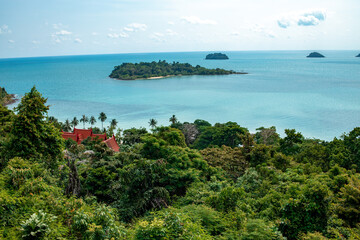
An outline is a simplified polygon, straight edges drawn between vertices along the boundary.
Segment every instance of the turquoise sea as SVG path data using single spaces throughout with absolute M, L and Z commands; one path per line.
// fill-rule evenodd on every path
M 293 128 L 303 133 L 306 137 L 330 140 L 360 125 L 360 58 L 355 58 L 359 51 L 319 51 L 327 57 L 323 59 L 309 59 L 305 57 L 310 51 L 240 51 L 236 52 L 225 52 L 231 60 L 203 60 L 208 52 L 158 53 L 70 56 L 0 59 L 0 86 L 5 87 L 8 92 L 17 94 L 21 97 L 34 86 L 47 98 L 50 106 L 49 116 L 52 115 L 61 120 L 71 119 L 75 116 L 79 118 L 84 114 L 97 116 L 102 111 L 108 115 L 108 123 L 115 117 L 119 122 L 118 127 L 125 129 L 131 127 L 148 127 L 149 118 L 156 118 L 160 124 L 168 125 L 170 117 L 174 114 L 182 122 L 187 121 L 192 122 L 196 119 L 203 119 L 212 123 L 234 121 L 254 132 L 260 126 L 275 126 L 282 135 L 284 128 Z M 151 80 L 121 81 L 108 78 L 114 66 L 126 62 L 155 61 L 159 60 L 186 62 L 211 68 L 217 67 L 239 71 L 247 71 L 249 75 L 207 76 L 190 76 Z

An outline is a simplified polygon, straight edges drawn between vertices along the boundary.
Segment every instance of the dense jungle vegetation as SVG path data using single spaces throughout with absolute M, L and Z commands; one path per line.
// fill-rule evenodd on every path
M 304 138 L 301 133 L 293 129 L 286 129 L 284 137 L 280 137 L 275 127 L 260 127 L 255 134 L 250 134 L 247 129 L 233 122 L 211 124 L 204 120 L 180 123 L 174 114 L 169 120 L 170 126 L 157 126 L 156 119 L 150 119 L 151 130 L 133 128 L 122 131 L 111 125 L 105 131 L 115 131 L 118 141 L 122 140 L 121 151 L 117 154 L 98 141 L 84 140 L 79 146 L 71 140 L 63 141 L 60 130 L 68 126 L 47 115 L 46 99 L 34 87 L 22 99 L 14 112 L 0 105 L 0 239 L 243 239 L 360 239 L 360 127 L 331 141 Z M 102 112 L 99 118 L 104 124 L 106 118 Z
M 124 80 L 146 79 L 153 77 L 161 77 L 181 75 L 183 76 L 190 75 L 217 75 L 240 74 L 244 74 L 230 70 L 226 70 L 218 68 L 214 69 L 209 69 L 202 67 L 198 65 L 194 67 L 188 63 L 180 63 L 178 62 L 168 63 L 164 60 L 165 61 L 151 62 L 129 63 L 124 63 L 118 66 L 115 66 L 112 72 L 108 77 Z

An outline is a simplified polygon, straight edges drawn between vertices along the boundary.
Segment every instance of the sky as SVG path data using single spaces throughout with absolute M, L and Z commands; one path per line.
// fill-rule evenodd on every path
M 360 0 L 354 0 L 166 0 L 0 0 L 0 58 L 70 55 L 120 53 L 202 51 L 236 51 L 259 50 L 355 50 L 360 49 L 360 33 L 359 29 L 360 17 Z

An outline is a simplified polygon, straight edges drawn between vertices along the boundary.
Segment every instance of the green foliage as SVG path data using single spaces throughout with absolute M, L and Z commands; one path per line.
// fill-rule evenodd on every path
M 283 240 L 287 239 L 283 237 L 280 232 L 278 232 L 274 226 L 272 226 L 261 219 L 249 219 L 246 224 L 245 230 L 242 234 L 240 239 L 243 240 Z
M 202 240 L 213 239 L 202 227 L 201 225 L 195 222 L 191 221 L 187 215 L 178 213 L 170 209 L 159 213 L 150 220 L 143 220 L 138 223 L 135 228 L 135 234 L 134 239 L 138 240 L 157 239 L 193 239 Z
M 57 164 L 57 162 L 62 155 L 63 141 L 61 134 L 53 125 L 45 120 L 45 116 L 49 108 L 45 104 L 47 100 L 41 96 L 34 86 L 30 92 L 25 94 L 18 106 L 16 108 L 17 114 L 15 115 L 11 131 L 10 143 L 7 147 L 8 154 L 11 158 L 16 156 L 28 159 L 33 158 L 40 158 L 50 166 L 54 168 Z
M 360 239 L 360 215 L 359 138 L 359 128 L 329 142 L 313 139 L 306 139 L 294 130 L 286 130 L 286 136 L 281 139 L 274 128 L 260 128 L 254 136 L 234 122 L 213 125 L 203 120 L 197 120 L 193 123 L 181 123 L 173 116 L 171 126 L 154 128 L 150 134 L 143 128 L 125 130 L 120 152 L 115 153 L 99 140 L 86 139 L 80 144 L 70 140 L 65 142 L 66 150 L 62 152 L 63 144 L 59 135 L 60 128 L 69 127 L 69 120 L 64 124 L 51 117 L 45 118 L 47 110 L 46 101 L 34 87 L 22 100 L 16 113 L 0 106 L 0 239 L 61 239 L 261 239 L 350 239 Z M 123 226 L 119 221 L 127 221 Z
M 126 231 L 124 227 L 117 223 L 112 209 L 103 205 L 102 205 L 97 208 L 93 214 L 86 213 L 82 211 L 76 213 L 73 218 L 72 230 L 75 234 L 83 239 L 88 240 L 118 239 L 126 239 Z
M 38 213 L 33 213 L 35 214 L 31 215 L 29 219 L 25 221 L 21 224 L 22 238 L 27 240 L 38 239 L 45 239 L 50 233 L 52 229 L 51 229 L 50 225 L 56 218 L 56 217 L 50 214 L 48 214 L 40 210 Z
M 257 131 L 255 135 L 255 140 L 257 144 L 273 145 L 277 144 L 280 138 L 279 134 L 277 133 L 276 132 L 276 128 L 277 127 L 273 126 L 269 128 L 267 128 L 261 127 L 256 129 Z
M 108 77 L 115 78 L 125 80 L 129 80 L 142 79 L 146 78 L 163 76 L 184 75 L 217 75 L 234 74 L 237 72 L 230 70 L 231 71 L 217 68 L 215 69 L 209 69 L 202 67 L 198 65 L 195 67 L 187 63 L 180 63 L 178 62 L 168 63 L 164 60 L 165 61 L 151 62 L 129 63 L 123 63 L 119 66 L 115 66 L 112 72 Z
M 166 127 L 159 127 L 154 131 L 154 135 L 161 139 L 162 139 L 168 143 L 170 145 L 175 146 L 186 147 L 185 138 L 183 134 L 180 130 L 174 128 Z
M 147 134 L 147 130 L 144 128 L 138 128 L 140 129 L 134 128 L 130 128 L 132 129 L 128 129 L 124 130 L 123 135 L 123 144 L 128 145 L 133 145 L 141 142 L 141 137 Z
M 319 182 L 313 180 L 309 180 L 302 190 L 301 194 L 298 199 L 289 199 L 288 203 L 284 207 L 282 210 L 282 221 L 280 225 L 280 230 L 285 237 L 292 239 L 296 238 L 300 233 L 303 233 L 319 231 L 323 231 L 326 227 L 329 216 L 329 197 L 330 193 L 328 187 L 324 185 Z
M 222 189 L 220 193 L 218 195 L 210 197 L 208 201 L 211 206 L 217 210 L 226 213 L 230 211 L 234 211 L 237 206 L 237 202 L 243 197 L 244 193 L 243 189 L 239 188 L 229 187 L 225 187 L 227 188 Z
M 356 127 L 358 128 L 354 128 L 349 134 L 344 136 L 344 143 L 347 149 L 349 150 L 350 154 L 350 162 L 347 164 L 353 164 L 355 165 L 357 170 L 360 171 L 360 127 Z
M 360 223 L 360 180 L 357 175 L 357 177 L 353 177 L 351 178 L 349 183 L 342 187 L 340 191 L 340 197 L 339 202 L 337 207 L 337 211 L 340 217 L 345 220 L 346 224 L 351 227 L 355 227 L 356 225 Z
M 250 164 L 247 162 L 241 149 L 236 147 L 234 148 L 228 147 L 224 145 L 220 148 L 206 148 L 200 151 L 203 157 L 208 163 L 211 167 L 219 167 L 226 171 L 231 177 L 235 180 L 243 174 Z
M 285 154 L 288 155 L 292 155 L 298 152 L 299 150 L 299 144 L 302 143 L 304 137 L 303 137 L 301 133 L 297 133 L 295 129 L 285 129 L 286 138 L 280 139 L 279 144 L 280 142 L 280 151 Z
M 253 167 L 255 167 L 264 163 L 265 163 L 270 160 L 271 156 L 270 151 L 271 148 L 268 146 L 261 144 L 257 144 L 259 145 L 255 145 L 255 147 L 251 149 L 250 156 L 250 165 Z
M 238 146 L 241 142 L 241 135 L 249 131 L 245 128 L 241 127 L 237 123 L 233 122 L 228 122 L 224 124 L 217 123 L 213 126 L 204 127 L 201 131 L 199 136 L 194 143 L 193 147 L 197 149 L 202 149 L 213 146 L 217 146 L 221 147 L 223 145 L 234 147 Z

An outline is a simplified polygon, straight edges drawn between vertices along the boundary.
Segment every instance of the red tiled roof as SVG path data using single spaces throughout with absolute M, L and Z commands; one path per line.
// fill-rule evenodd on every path
M 92 129 L 77 129 L 75 127 L 73 133 L 77 135 L 80 134 L 84 137 L 82 138 L 85 139 L 92 136 L 93 132 L 92 134 Z
M 108 139 L 106 138 L 106 134 L 92 134 L 92 138 L 98 138 L 104 140 Z
M 119 152 L 119 145 L 118 145 L 114 136 L 108 139 L 107 138 L 106 133 L 104 134 L 93 134 L 92 129 L 78 129 L 74 128 L 74 130 L 71 134 L 71 132 L 62 132 L 62 136 L 64 139 L 68 139 L 70 138 L 75 141 L 79 144 L 84 140 L 90 137 L 93 139 L 98 138 L 102 140 L 106 143 L 108 147 L 112 149 L 116 152 Z
M 108 147 L 112 149 L 116 152 L 119 152 L 120 147 L 119 146 L 116 141 L 114 136 L 104 141 Z

